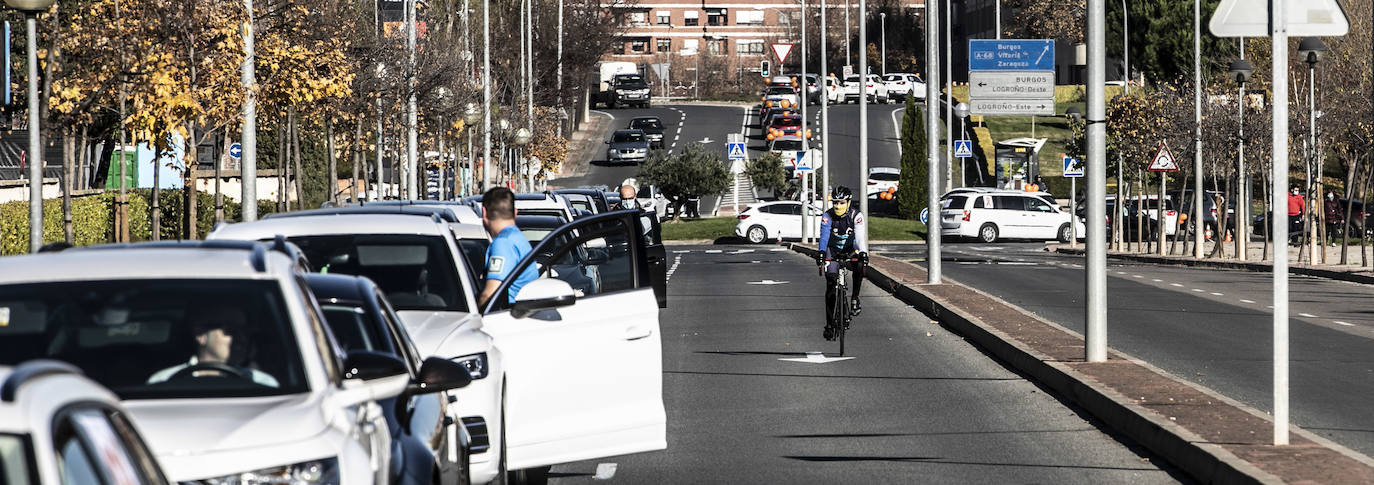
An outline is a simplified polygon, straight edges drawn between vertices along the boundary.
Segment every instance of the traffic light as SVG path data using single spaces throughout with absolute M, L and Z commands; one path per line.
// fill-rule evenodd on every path
M 760 66 L 760 72 L 761 76 L 766 78 L 770 76 L 770 71 L 771 63 L 767 60 L 762 60 Z

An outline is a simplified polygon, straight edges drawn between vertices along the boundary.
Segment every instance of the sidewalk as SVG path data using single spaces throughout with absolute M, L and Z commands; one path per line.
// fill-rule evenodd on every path
M 573 133 L 568 143 L 568 156 L 560 171 L 554 179 L 583 176 L 588 172 L 591 161 L 604 158 L 603 150 L 605 137 L 603 136 L 613 120 L 605 115 L 592 112 L 588 122 L 584 124 L 583 128 Z
M 1362 248 L 1357 244 L 1347 247 L 1347 264 L 1340 265 L 1341 246 L 1318 246 L 1322 251 L 1315 255 L 1316 264 L 1307 264 L 1308 256 L 1304 250 L 1302 262 L 1298 260 L 1299 247 L 1287 246 L 1290 273 L 1359 283 L 1374 284 L 1374 252 L 1374 244 L 1363 250 L 1365 259 L 1361 259 Z M 1235 259 L 1234 243 L 1225 243 L 1226 257 L 1196 259 L 1189 255 L 1178 254 L 1183 244 L 1177 246 L 1174 254 L 1162 256 L 1154 253 L 1144 253 L 1136 251 L 1108 251 L 1108 258 L 1151 263 L 1249 270 L 1259 272 L 1272 272 L 1272 259 L 1275 246 L 1270 245 L 1267 256 L 1263 251 L 1263 243 L 1252 242 L 1247 245 L 1247 259 L 1243 261 Z M 1072 248 L 1065 244 L 1051 245 L 1051 250 L 1066 254 L 1085 254 L 1081 243 Z M 1214 244 L 1209 242 L 1204 245 L 1204 255 L 1209 254 Z M 1321 263 L 1324 251 L 1326 264 Z
M 914 264 L 874 255 L 868 275 L 873 282 L 983 348 L 998 359 L 1095 416 L 1099 420 L 1204 483 L 1374 483 L 1374 460 L 1294 426 L 1288 446 L 1271 446 L 1273 425 L 1265 414 L 1202 387 L 1188 383 L 1128 355 L 1111 350 L 1107 363 L 1086 363 L 1083 336 L 994 297 L 945 278 L 942 285 L 926 285 L 926 272 Z M 816 250 L 793 243 L 792 250 L 810 255 Z

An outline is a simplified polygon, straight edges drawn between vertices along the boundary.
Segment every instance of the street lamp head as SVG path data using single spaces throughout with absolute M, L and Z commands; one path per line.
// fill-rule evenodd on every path
M 515 133 L 512 141 L 513 145 L 522 146 L 529 143 L 532 138 L 532 133 L 527 128 L 521 127 Z
M 482 119 L 482 113 L 475 103 L 467 103 L 464 110 L 463 118 L 466 123 L 474 124 Z
M 963 118 L 968 116 L 970 109 L 968 104 L 961 102 L 954 107 L 954 113 L 957 118 Z
M 1082 119 L 1082 111 L 1076 106 L 1070 106 L 1066 111 L 1065 115 L 1073 119 Z
M 1228 71 L 1231 78 L 1235 80 L 1238 83 L 1245 83 L 1248 79 L 1253 70 L 1253 66 L 1246 60 L 1242 59 L 1237 59 L 1231 63 Z
M 1318 37 L 1306 37 L 1300 43 L 1298 48 L 1299 52 L 1303 59 L 1310 67 L 1314 67 L 1322 58 L 1326 50 L 1324 43 Z
M 498 125 L 498 130 L 502 132 L 506 132 L 510 130 L 510 122 L 506 119 L 503 118 L 498 121 L 497 127 Z
M 5 0 L 5 4 L 10 8 L 22 11 L 28 13 L 33 13 L 45 11 L 56 2 L 54 0 Z

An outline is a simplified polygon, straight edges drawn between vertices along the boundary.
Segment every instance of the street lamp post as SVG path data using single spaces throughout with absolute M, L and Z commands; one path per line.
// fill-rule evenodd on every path
M 1202 198 L 1204 194 L 1203 188 L 1202 143 L 1201 124 L 1202 120 L 1201 105 L 1202 80 L 1200 56 L 1201 46 L 1200 21 L 1200 0 L 1194 0 L 1194 35 L 1195 50 L 1194 54 L 1195 114 L 1194 137 L 1195 141 L 1194 164 L 1194 176 L 1193 207 L 1192 212 L 1193 224 L 1194 257 L 1199 259 L 1203 258 L 1203 250 L 1205 226 L 1205 221 Z
M 408 66 L 407 89 L 408 93 L 407 110 L 407 150 L 404 185 L 406 197 L 414 200 L 423 199 L 418 193 L 418 112 L 416 92 L 418 85 L 416 70 L 417 14 L 417 0 L 410 0 L 407 4 L 407 34 Z
M 516 172 L 514 175 L 517 187 L 524 191 L 533 191 L 533 176 L 525 156 L 524 147 L 532 140 L 532 132 L 524 126 L 515 131 L 512 137 L 511 144 L 515 147 L 517 155 L 515 162 Z
M 965 121 L 970 112 L 970 108 L 968 104 L 962 102 L 953 108 L 953 113 L 956 118 L 959 119 L 961 128 L 959 133 L 961 137 L 966 131 Z M 966 167 L 961 158 L 961 187 L 967 187 Z M 950 164 L 952 165 L 954 159 L 950 159 Z
M 885 24 L 886 12 L 880 12 L 880 19 L 881 53 L 881 72 L 883 75 L 887 75 L 886 66 L 886 43 Z
M 1245 84 L 1253 69 L 1252 65 L 1243 58 L 1243 39 L 1242 42 L 1242 58 L 1231 63 L 1228 72 L 1238 85 L 1238 172 L 1237 176 L 1238 184 L 1235 224 L 1236 239 L 1237 243 L 1236 250 L 1237 258 L 1242 261 L 1247 259 L 1248 222 L 1249 190 L 1249 179 L 1246 171 L 1244 151 L 1244 128 L 1243 123 Z
M 474 103 L 468 103 L 465 108 L 464 115 L 465 126 L 463 130 L 467 132 L 467 139 L 468 150 L 467 165 L 463 172 L 463 184 L 462 195 L 467 196 L 472 189 L 473 184 L 472 175 L 475 168 L 475 158 L 473 139 L 473 130 L 476 124 L 481 121 L 483 117 L 482 113 Z
M 44 160 L 41 150 L 40 132 L 41 124 L 39 106 L 37 57 L 36 52 L 37 37 L 36 32 L 37 26 L 36 19 L 38 14 L 48 9 L 56 0 L 5 0 L 6 6 L 23 12 L 26 24 L 28 75 L 28 152 L 30 199 L 30 251 L 36 253 L 43 243 L 42 231 L 43 223 L 42 192 L 42 180 Z
M 826 0 L 820 0 L 821 69 L 818 70 L 818 83 L 821 89 L 821 116 L 822 120 L 821 133 L 822 198 L 825 202 L 822 207 L 828 206 L 830 191 L 830 170 L 827 153 L 830 147 L 828 136 L 829 121 L 828 114 L 828 91 L 830 84 L 829 79 L 830 67 L 828 63 L 828 37 Z
M 243 27 L 243 36 L 245 57 L 241 69 L 241 81 L 244 91 L 243 114 L 244 118 L 241 131 L 241 148 L 240 163 L 241 185 L 241 217 L 243 221 L 257 220 L 256 169 L 256 96 L 254 91 L 255 77 L 255 55 L 253 21 L 254 23 L 253 0 L 244 0 L 247 19 Z M 124 163 L 121 153 L 121 164 Z
M 940 23 L 938 15 L 939 2 L 927 0 L 925 14 L 927 87 L 925 107 L 925 132 L 928 141 L 926 145 L 927 169 L 927 207 L 928 215 L 926 244 L 927 248 L 927 284 L 941 284 L 942 272 L 939 199 L 941 183 L 938 176 L 939 143 L 938 86 L 940 85 L 939 32 Z M 868 213 L 866 205 L 863 213 Z M 866 176 L 866 165 L 864 171 Z
M 1298 48 L 1300 56 L 1309 66 L 1309 149 L 1306 163 L 1304 191 L 1307 192 L 1307 205 L 1303 211 L 1304 242 L 1313 248 L 1312 244 L 1311 211 L 1307 209 L 1312 206 L 1312 202 L 1314 195 L 1320 200 L 1320 194 L 1312 194 L 1312 186 L 1311 175 L 1315 166 L 1317 149 L 1316 138 L 1315 81 L 1315 67 L 1325 54 L 1326 46 L 1318 37 L 1307 37 L 1301 41 Z M 1309 261 L 1315 260 L 1312 250 L 1308 250 Z

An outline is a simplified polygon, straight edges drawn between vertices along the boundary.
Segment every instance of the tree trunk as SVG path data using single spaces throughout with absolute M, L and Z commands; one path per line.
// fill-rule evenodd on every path
M 61 181 L 63 214 L 64 240 L 67 244 L 74 244 L 75 240 L 72 218 L 71 193 L 73 188 L 75 148 L 75 141 L 70 129 L 64 131 L 62 139 L 63 149 L 62 167 L 63 173 Z
M 229 153 L 231 145 L 230 130 L 225 127 L 222 143 L 221 155 L 215 163 L 215 179 L 214 188 L 215 194 L 214 201 L 215 218 L 216 224 L 225 220 L 224 209 L 224 203 L 222 187 L 223 167 L 229 160 Z M 240 209 L 242 210 L 243 204 L 248 201 L 241 201 Z M 242 184 L 241 176 L 240 180 Z
M 1269 258 L 1269 252 L 1272 236 L 1271 230 L 1273 218 L 1277 215 L 1273 212 L 1272 201 L 1272 185 L 1269 180 L 1269 170 L 1264 170 L 1261 176 L 1262 180 L 1263 206 L 1266 210 L 1267 215 L 1263 227 L 1263 238 L 1264 244 L 1262 250 L 1262 256 L 1261 261 L 1267 261 Z
M 326 118 L 326 140 L 328 156 L 328 180 L 326 184 L 327 190 L 329 191 L 327 199 L 336 206 L 340 204 L 338 197 L 339 192 L 337 183 L 338 179 L 337 160 L 335 150 L 335 140 L 333 128 L 333 118 L 331 116 Z
M 287 147 L 286 124 L 279 119 L 277 127 L 277 143 L 278 147 L 276 160 L 277 170 L 278 199 L 277 212 L 285 212 L 289 210 L 288 184 L 287 183 L 288 165 Z
M 363 134 L 362 119 L 361 116 L 356 123 L 355 137 L 352 141 L 353 150 L 352 183 L 351 182 L 350 196 L 352 203 L 358 203 L 359 199 L 360 167 L 365 160 L 363 153 L 363 147 L 365 146 L 362 141 Z
M 198 153 L 197 132 L 195 122 L 189 122 L 187 129 L 188 136 L 184 139 L 185 147 L 184 159 L 185 167 L 185 179 L 183 212 L 184 234 L 187 239 L 193 240 L 198 239 L 198 211 L 197 178 L 195 173 Z
M 304 173 L 302 169 L 301 151 L 300 142 L 299 121 L 296 110 L 293 106 L 290 113 L 292 156 L 294 160 L 294 170 L 295 180 L 294 185 L 297 198 L 297 206 L 298 210 L 305 210 L 305 199 L 303 189 L 303 181 Z
M 162 162 L 155 149 L 153 168 L 153 178 L 154 180 L 152 192 L 152 237 L 154 241 L 161 240 L 161 230 L 162 226 L 161 221 L 160 192 L 161 167 Z M 155 147 L 157 144 L 151 144 Z

